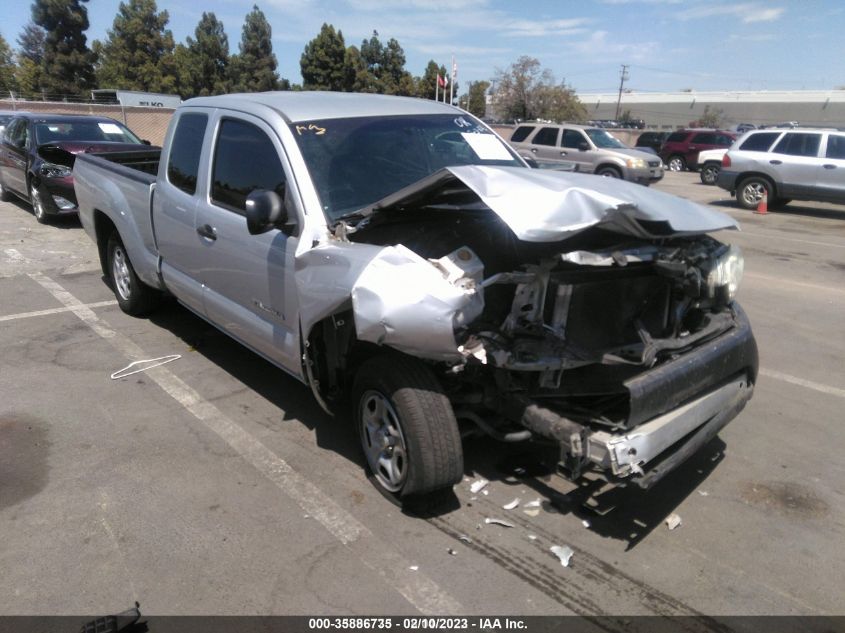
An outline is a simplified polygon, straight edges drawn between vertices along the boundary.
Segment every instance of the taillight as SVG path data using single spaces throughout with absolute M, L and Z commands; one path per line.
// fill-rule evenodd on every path
M 729 156 L 726 152 L 723 156 L 721 164 L 723 168 L 732 166 L 731 165 L 731 161 Z

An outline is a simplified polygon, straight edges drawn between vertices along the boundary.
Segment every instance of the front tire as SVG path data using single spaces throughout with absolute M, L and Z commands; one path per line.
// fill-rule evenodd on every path
M 30 201 L 36 221 L 41 224 L 48 224 L 48 217 L 44 205 L 37 187 L 34 183 L 30 183 Z
M 393 500 L 400 501 L 412 495 L 422 495 L 450 487 L 462 479 L 463 471 L 463 454 L 458 426 L 450 403 L 429 367 L 417 359 L 396 354 L 375 357 L 365 362 L 357 372 L 353 392 L 354 417 L 371 481 L 384 494 Z
M 701 168 L 700 177 L 701 182 L 706 185 L 715 185 L 720 171 L 720 166 L 713 163 L 708 163 Z
M 678 172 L 686 170 L 686 162 L 683 156 L 677 155 L 672 155 L 667 162 L 667 166 L 669 171 Z
M 107 256 L 109 281 L 121 310 L 133 316 L 143 316 L 153 311 L 161 301 L 161 293 L 140 281 L 135 272 L 124 246 L 117 233 L 115 231 L 109 238 L 107 245 Z
M 769 202 L 775 201 L 775 193 L 772 184 L 765 178 L 758 176 L 751 176 L 741 181 L 736 190 L 736 199 L 741 207 L 748 210 L 756 210 L 765 193 Z
M 620 179 L 622 175 L 617 168 L 606 166 L 599 168 L 596 172 L 597 176 Z

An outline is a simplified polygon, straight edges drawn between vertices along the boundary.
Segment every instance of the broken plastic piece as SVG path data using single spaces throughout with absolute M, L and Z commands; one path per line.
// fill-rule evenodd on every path
M 539 515 L 541 509 L 534 507 L 526 509 L 522 511 L 527 515 L 531 517 L 535 517 Z
M 489 481 L 483 478 L 479 478 L 473 482 L 470 486 L 470 492 L 474 494 L 479 492 L 489 484 Z
M 702 496 L 707 496 L 710 494 L 706 491 L 700 490 L 698 490 L 698 494 Z
M 503 526 L 501 527 L 513 528 L 514 526 L 513 524 L 507 521 L 501 519 L 495 518 L 485 518 L 485 524 L 493 524 Z
M 541 507 L 542 503 L 540 499 L 538 498 L 534 500 L 526 503 L 524 507 L 528 508 L 532 508 L 536 507 L 537 508 Z
M 682 524 L 682 520 L 680 516 L 676 513 L 672 513 L 666 518 L 665 522 L 669 530 L 674 530 Z
M 569 546 L 563 546 L 555 545 L 549 549 L 557 556 L 561 563 L 563 567 L 568 567 L 572 556 L 573 556 L 574 552 Z
M 582 524 L 585 528 L 589 528 L 591 525 L 591 523 L 587 520 L 582 520 Z
M 134 361 L 125 367 L 111 374 L 110 378 L 114 380 L 145 371 L 176 360 L 182 357 L 178 354 L 174 354 L 151 359 L 140 360 Z M 137 367 L 131 371 L 127 371 L 134 367 Z
M 482 490 L 482 494 L 485 496 L 489 495 L 489 491 L 485 489 L 486 490 Z
M 450 548 L 447 549 L 449 550 L 447 550 L 450 555 L 455 556 L 457 555 L 457 553 L 454 549 Z
M 503 509 L 507 510 L 511 510 L 516 508 L 518 507 L 520 503 L 520 499 L 519 498 L 515 498 L 510 502 L 504 505 L 503 504 Z
M 538 537 L 536 535 L 530 534 L 528 535 L 528 539 L 533 540 L 531 541 L 537 540 Z
M 466 535 L 463 535 L 463 534 L 458 537 L 460 541 L 467 543 L 472 543 L 472 542 L 471 538 Z
M 413 565 L 409 567 L 409 570 L 413 571 L 417 571 L 419 568 L 419 566 L 417 565 Z

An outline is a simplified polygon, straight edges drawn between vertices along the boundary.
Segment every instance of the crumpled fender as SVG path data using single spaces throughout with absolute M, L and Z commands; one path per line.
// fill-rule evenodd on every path
M 358 339 L 390 347 L 423 358 L 435 360 L 458 360 L 462 359 L 455 337 L 455 329 L 474 320 L 484 310 L 483 295 L 481 289 L 467 289 L 448 281 L 437 267 L 402 245 L 386 247 L 344 242 L 320 245 L 296 257 L 295 279 L 299 296 L 302 331 L 306 339 L 317 322 L 351 305 Z

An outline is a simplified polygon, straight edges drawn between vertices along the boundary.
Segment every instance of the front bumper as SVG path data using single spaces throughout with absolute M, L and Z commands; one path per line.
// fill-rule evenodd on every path
M 46 212 L 51 215 L 59 215 L 74 214 L 78 213 L 78 205 L 73 184 L 72 176 L 67 177 L 55 178 L 48 178 L 42 177 L 38 187 L 41 200 Z
M 628 179 L 639 184 L 649 185 L 660 181 L 664 176 L 664 170 L 661 163 L 659 166 L 644 168 L 646 169 L 634 169 L 628 168 Z
M 758 368 L 757 347 L 747 318 L 739 306 L 735 306 L 735 326 L 716 338 L 674 359 L 642 373 L 624 383 L 629 395 L 629 413 L 626 428 L 614 431 L 573 421 L 535 403 L 524 401 L 519 422 L 534 433 L 560 443 L 562 469 L 576 479 L 586 467 L 600 471 L 608 481 L 626 480 L 645 488 L 651 486 L 701 448 L 741 411 L 752 395 Z

